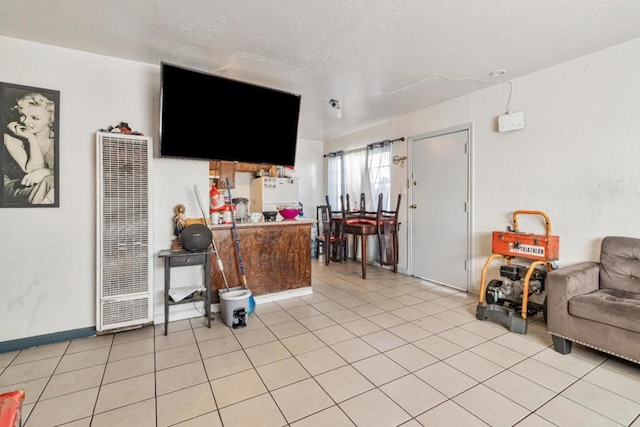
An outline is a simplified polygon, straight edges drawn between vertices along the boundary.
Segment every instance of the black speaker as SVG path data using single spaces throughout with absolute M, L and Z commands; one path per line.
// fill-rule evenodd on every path
M 185 227 L 181 232 L 180 237 L 183 248 L 191 252 L 201 252 L 206 250 L 212 242 L 212 234 L 210 228 L 202 224 L 192 224 Z

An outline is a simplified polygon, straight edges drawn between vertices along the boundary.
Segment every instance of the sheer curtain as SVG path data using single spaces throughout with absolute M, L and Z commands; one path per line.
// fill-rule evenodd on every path
M 378 194 L 383 193 L 383 210 L 389 210 L 390 204 L 390 162 L 391 144 L 388 140 L 375 144 L 368 145 L 367 168 L 369 177 L 368 181 L 369 185 L 369 194 L 371 198 L 372 211 L 377 209 Z
M 383 193 L 383 209 L 388 210 L 390 201 L 390 142 L 387 140 L 376 144 L 371 144 L 366 147 L 345 152 L 341 151 L 328 154 L 328 197 L 333 211 L 340 210 L 340 196 L 350 195 L 350 208 L 355 209 L 363 209 L 359 206 L 361 193 L 365 193 L 365 210 L 374 212 L 377 208 L 378 194 Z
M 390 143 L 388 140 L 375 144 L 368 145 L 367 167 L 369 178 L 369 189 L 372 200 L 371 204 L 372 208 L 368 210 L 375 211 L 378 207 L 378 195 L 382 192 L 382 210 L 389 210 L 390 188 Z M 368 241 L 367 250 L 367 260 L 379 262 L 379 252 L 377 248 L 377 237 L 373 236 L 367 236 Z
M 364 192 L 366 196 L 369 191 L 369 173 L 367 165 L 367 148 L 352 151 L 344 155 L 345 173 L 345 194 L 349 194 L 350 198 L 350 205 L 351 209 L 362 209 L 359 205 L 360 198 L 360 194 Z
M 344 194 L 345 183 L 344 181 L 343 162 L 344 152 L 342 151 L 328 154 L 328 195 L 331 208 L 334 211 L 339 209 L 339 203 L 338 203 L 340 195 Z

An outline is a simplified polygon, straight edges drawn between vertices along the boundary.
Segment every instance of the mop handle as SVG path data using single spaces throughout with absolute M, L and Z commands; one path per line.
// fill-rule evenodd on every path
M 222 261 L 218 253 L 215 242 L 213 238 L 213 232 L 212 235 L 211 241 L 212 245 L 213 251 L 215 253 L 218 267 L 221 273 L 227 291 L 229 291 L 229 288 Z M 205 214 L 202 202 L 200 198 L 198 190 L 197 185 L 194 185 L 194 190 L 198 204 L 202 214 L 206 226 L 207 220 Z
M 244 263 L 241 251 L 238 233 L 235 219 L 235 215 L 232 211 L 232 227 L 234 235 L 234 238 L 238 255 L 238 259 L 243 282 L 243 285 L 246 287 L 247 286 L 245 272 Z M 232 197 L 230 185 L 228 177 L 224 179 L 226 179 L 226 185 L 228 193 L 230 203 L 232 203 Z
M 198 204 L 202 214 L 203 218 L 204 222 L 205 220 L 205 225 L 208 223 L 206 217 L 203 206 L 198 190 L 197 185 L 194 184 L 194 190 Z

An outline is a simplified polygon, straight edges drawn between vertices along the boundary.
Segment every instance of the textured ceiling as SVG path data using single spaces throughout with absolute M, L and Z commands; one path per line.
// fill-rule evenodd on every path
M 107 0 L 1 0 L 0 5 L 0 35 L 159 65 L 162 61 L 253 83 L 302 94 L 302 106 L 299 138 L 325 139 L 351 132 L 390 118 L 422 108 L 633 39 L 640 37 L 640 1 L 636 0 L 315 0 Z M 332 98 L 340 100 L 343 118 L 338 118 L 328 101 Z M 496 69 L 507 69 L 502 78 L 490 78 L 489 73 Z

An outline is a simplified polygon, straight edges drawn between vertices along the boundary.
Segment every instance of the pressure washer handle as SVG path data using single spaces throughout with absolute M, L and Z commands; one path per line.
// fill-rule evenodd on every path
M 545 213 L 541 211 L 531 210 L 516 210 L 513 214 L 513 218 L 514 230 L 512 230 L 518 232 L 519 228 L 518 225 L 517 216 L 521 214 L 525 214 L 540 215 L 545 219 L 546 231 L 547 236 L 551 236 L 551 227 L 550 220 L 549 216 Z

